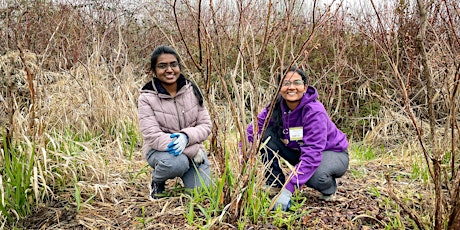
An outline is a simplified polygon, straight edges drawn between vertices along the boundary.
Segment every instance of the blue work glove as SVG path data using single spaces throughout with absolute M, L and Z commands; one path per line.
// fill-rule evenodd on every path
M 279 195 L 274 198 L 275 199 L 275 204 L 273 208 L 273 210 L 277 209 L 279 206 L 284 211 L 288 210 L 290 206 L 290 200 L 292 196 L 292 193 L 288 190 L 284 188 L 285 189 L 282 189 Z
M 183 152 L 185 148 L 188 143 L 188 138 L 186 134 L 182 133 L 174 133 L 169 136 L 174 139 L 168 145 L 167 151 L 171 154 L 174 154 L 174 156 L 177 156 Z

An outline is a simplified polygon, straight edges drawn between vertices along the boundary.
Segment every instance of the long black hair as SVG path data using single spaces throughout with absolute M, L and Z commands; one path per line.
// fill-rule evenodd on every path
M 277 129 L 277 134 L 279 138 L 283 136 L 283 124 L 281 107 L 281 103 L 283 103 L 281 95 L 278 95 L 273 109 L 272 116 L 271 118 L 274 123 L 274 127 L 276 131 Z M 278 84 L 284 77 L 289 72 L 295 72 L 299 74 L 304 84 L 307 84 L 307 78 L 305 74 L 302 70 L 295 66 L 291 66 L 289 69 L 287 68 L 284 69 L 281 74 L 278 75 Z
M 155 72 L 156 65 L 158 60 L 158 57 L 163 54 L 170 54 L 174 56 L 179 64 L 179 68 L 181 68 L 181 64 L 179 55 L 178 54 L 172 47 L 163 45 L 162 46 L 158 46 L 153 52 L 150 59 L 150 67 L 151 71 Z M 194 93 L 197 98 L 200 105 L 201 107 L 203 104 L 203 97 L 201 93 L 201 92 L 196 84 L 188 79 L 186 79 L 186 81 L 191 83 L 193 90 Z

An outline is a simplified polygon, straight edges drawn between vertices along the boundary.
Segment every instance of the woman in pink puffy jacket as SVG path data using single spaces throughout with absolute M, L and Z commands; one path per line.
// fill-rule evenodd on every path
M 181 72 L 180 58 L 176 51 L 168 46 L 158 46 L 151 56 L 151 70 L 154 74 L 154 78 L 142 87 L 138 101 L 138 114 L 142 136 L 144 141 L 142 149 L 148 163 L 153 168 L 149 199 L 159 199 L 164 192 L 166 180 L 181 177 L 185 187 L 191 189 L 203 186 L 209 186 L 211 179 L 210 167 L 206 152 L 202 143 L 206 140 L 211 132 L 211 123 L 209 114 L 203 103 L 203 97 L 196 85 L 185 77 Z

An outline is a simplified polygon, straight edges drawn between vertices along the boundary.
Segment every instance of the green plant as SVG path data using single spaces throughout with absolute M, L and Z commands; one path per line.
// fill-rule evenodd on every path
M 132 160 L 132 158 L 137 146 L 139 145 L 139 132 L 137 129 L 136 125 L 132 122 L 128 122 L 127 124 L 117 125 L 119 124 L 113 125 L 110 128 L 110 134 L 119 144 L 121 149 L 120 149 L 129 160 Z
M 142 223 L 143 228 L 146 228 L 147 224 L 153 221 L 153 218 L 146 218 L 145 207 L 146 206 L 142 206 L 141 211 L 142 216 L 140 217 L 135 217 L 136 221 L 140 222 L 141 225 Z
M 356 146 L 352 146 L 352 151 L 350 151 L 351 158 L 356 159 L 361 161 L 365 161 L 372 160 L 376 158 L 376 156 L 372 147 L 371 146 L 357 145 Z
M 74 198 L 76 202 L 77 212 L 80 211 L 81 205 L 81 197 L 80 190 L 77 183 L 75 183 L 74 188 L 75 192 L 74 190 Z
M 426 184 L 428 183 L 430 179 L 430 175 L 428 170 L 425 164 L 424 163 L 417 160 L 412 164 L 411 179 L 414 179 L 412 180 L 420 179 Z
M 29 214 L 35 199 L 32 193 L 31 178 L 33 173 L 35 150 L 34 144 L 27 142 L 24 145 L 18 145 L 13 142 L 8 150 L 5 145 L 5 147 L 1 152 L 4 162 L 1 170 L 0 186 L 2 199 L 0 209 L 2 214 L 10 221 L 17 218 L 21 218 Z M 4 134 L 3 136 L 3 141 L 6 141 Z
M 188 211 L 186 214 L 186 218 L 189 224 L 199 227 L 200 226 L 205 226 L 210 227 L 214 222 L 213 216 L 215 217 L 224 209 L 221 201 L 225 184 L 229 177 L 233 177 L 230 173 L 222 176 L 215 181 L 215 186 L 210 186 L 208 187 L 204 186 L 191 190 L 192 196 L 188 205 Z M 200 211 L 201 215 L 196 215 L 195 212 Z M 201 183 L 204 184 L 203 178 L 200 178 Z M 226 174 L 231 171 L 226 170 Z M 204 215 L 204 221 L 202 218 Z M 222 216 L 218 217 L 222 219 Z M 207 224 L 200 224 L 205 223 Z M 228 163 L 228 161 L 225 162 Z
M 309 215 L 313 211 L 309 209 L 305 210 L 305 204 L 308 199 L 297 192 L 292 196 L 291 201 L 290 212 L 285 212 L 278 209 L 271 212 L 270 218 L 272 219 L 274 225 L 280 228 L 287 229 L 291 229 L 295 226 L 299 225 L 297 222 L 305 216 Z
M 273 212 L 273 224 L 278 227 L 284 229 L 291 229 L 294 227 L 292 226 L 297 226 L 296 222 L 303 216 L 308 214 L 308 212 L 300 213 L 301 214 L 293 213 L 287 213 L 278 209 Z
M 380 194 L 379 188 L 378 188 L 374 186 L 370 186 L 370 188 L 368 188 L 368 192 L 373 196 L 379 198 L 381 197 L 381 192 Z
M 74 183 L 74 197 L 76 205 L 77 212 L 79 212 L 83 206 L 84 205 L 92 201 L 92 200 L 96 195 L 97 194 L 92 194 L 88 199 L 83 202 L 82 201 L 81 190 L 78 184 L 79 183 Z
M 204 187 L 192 190 L 192 194 L 185 216 L 189 224 L 200 228 L 202 227 L 206 229 L 214 225 L 217 220 L 221 221 L 228 217 L 228 211 L 235 202 L 241 202 L 240 216 L 237 221 L 240 230 L 248 223 L 256 224 L 259 220 L 264 222 L 268 219 L 267 210 L 270 204 L 270 200 L 267 193 L 261 189 L 260 182 L 258 179 L 258 163 L 252 167 L 246 168 L 247 172 L 245 172 L 241 175 L 235 175 L 234 166 L 229 159 L 229 152 L 226 152 L 225 161 L 225 168 L 223 174 L 214 181 L 214 186 Z M 242 176 L 246 176 L 248 183 L 243 186 L 235 183 Z M 229 189 L 233 199 L 228 201 L 230 203 L 224 203 L 230 197 L 224 197 L 225 193 L 225 189 Z M 238 186 L 242 186 L 239 190 Z
M 359 168 L 350 168 L 349 171 L 350 169 L 350 174 L 352 178 L 357 179 L 363 178 L 367 176 L 367 174 L 368 174 L 366 169 L 362 167 L 357 167 Z
M 392 229 L 403 229 L 405 228 L 404 224 L 403 224 L 400 216 L 398 215 L 394 216 L 391 216 L 389 221 L 387 222 L 387 226 L 384 228 L 389 230 Z

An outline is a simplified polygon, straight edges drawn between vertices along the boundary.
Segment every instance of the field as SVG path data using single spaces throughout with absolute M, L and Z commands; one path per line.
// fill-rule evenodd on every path
M 0 228 L 14 229 L 460 229 L 459 112 L 460 57 L 459 14 L 460 4 L 456 1 L 359 1 L 354 6 L 345 1 L 242 1 L 120 1 L 12 1 L 0 2 L 0 32 L 3 38 L 0 42 L 0 120 L 1 127 L 0 165 Z M 245 129 L 263 107 L 272 101 L 278 90 L 277 78 L 281 67 L 297 65 L 308 73 L 309 84 L 316 87 L 331 118 L 347 135 L 350 144 L 350 169 L 339 181 L 339 189 L 333 202 L 320 201 L 318 192 L 304 187 L 295 194 L 290 212 L 269 211 L 270 195 L 263 188 L 263 167 L 256 147 L 247 144 Z M 213 184 L 210 188 L 191 192 L 184 191 L 180 179 L 168 182 L 169 197 L 153 201 L 147 199 L 151 169 L 141 154 L 142 139 L 137 118 L 137 101 L 139 89 L 153 77 L 148 68 L 150 53 L 160 44 L 172 45 L 180 54 L 185 75 L 197 83 L 202 91 L 213 122 L 212 132 L 205 144 L 212 162 Z
M 239 229 L 394 229 L 417 228 L 406 212 L 390 197 L 390 188 L 399 196 L 405 199 L 403 204 L 409 208 L 417 211 L 431 209 L 428 205 L 433 192 L 423 179 L 426 174 L 414 172 L 409 164 L 392 165 L 387 162 L 396 160 L 388 158 L 386 162 L 379 157 L 370 160 L 365 151 L 357 150 L 351 153 L 352 161 L 349 172 L 339 180 L 339 189 L 334 201 L 328 202 L 319 200 L 319 194 L 313 190 L 306 188 L 302 189 L 295 200 L 295 207 L 289 212 L 275 212 L 269 213 L 267 210 L 269 203 L 265 203 L 264 212 L 253 221 L 248 220 Z M 71 202 L 75 199 L 73 193 L 62 194 L 46 204 L 34 208 L 33 214 L 21 221 L 18 225 L 27 229 L 39 227 L 50 229 L 195 229 L 208 225 L 210 229 L 238 229 L 234 224 L 219 221 L 220 215 L 206 217 L 205 211 L 196 208 L 192 211 L 196 216 L 193 221 L 189 221 L 190 215 L 190 203 L 194 203 L 193 198 L 181 191 L 177 181 L 168 183 L 171 196 L 154 202 L 147 199 L 148 191 L 147 184 L 150 177 L 146 174 L 140 175 L 135 179 L 130 179 L 128 175 L 138 173 L 125 170 L 130 168 L 134 169 L 146 167 L 142 158 L 120 161 L 117 167 L 109 167 L 113 175 L 108 177 L 108 183 L 80 182 L 81 194 L 81 204 L 79 209 L 77 202 Z M 392 185 L 388 184 L 385 178 L 386 173 L 392 177 Z M 203 208 L 210 207 L 204 200 Z M 410 159 L 410 155 L 405 158 Z

